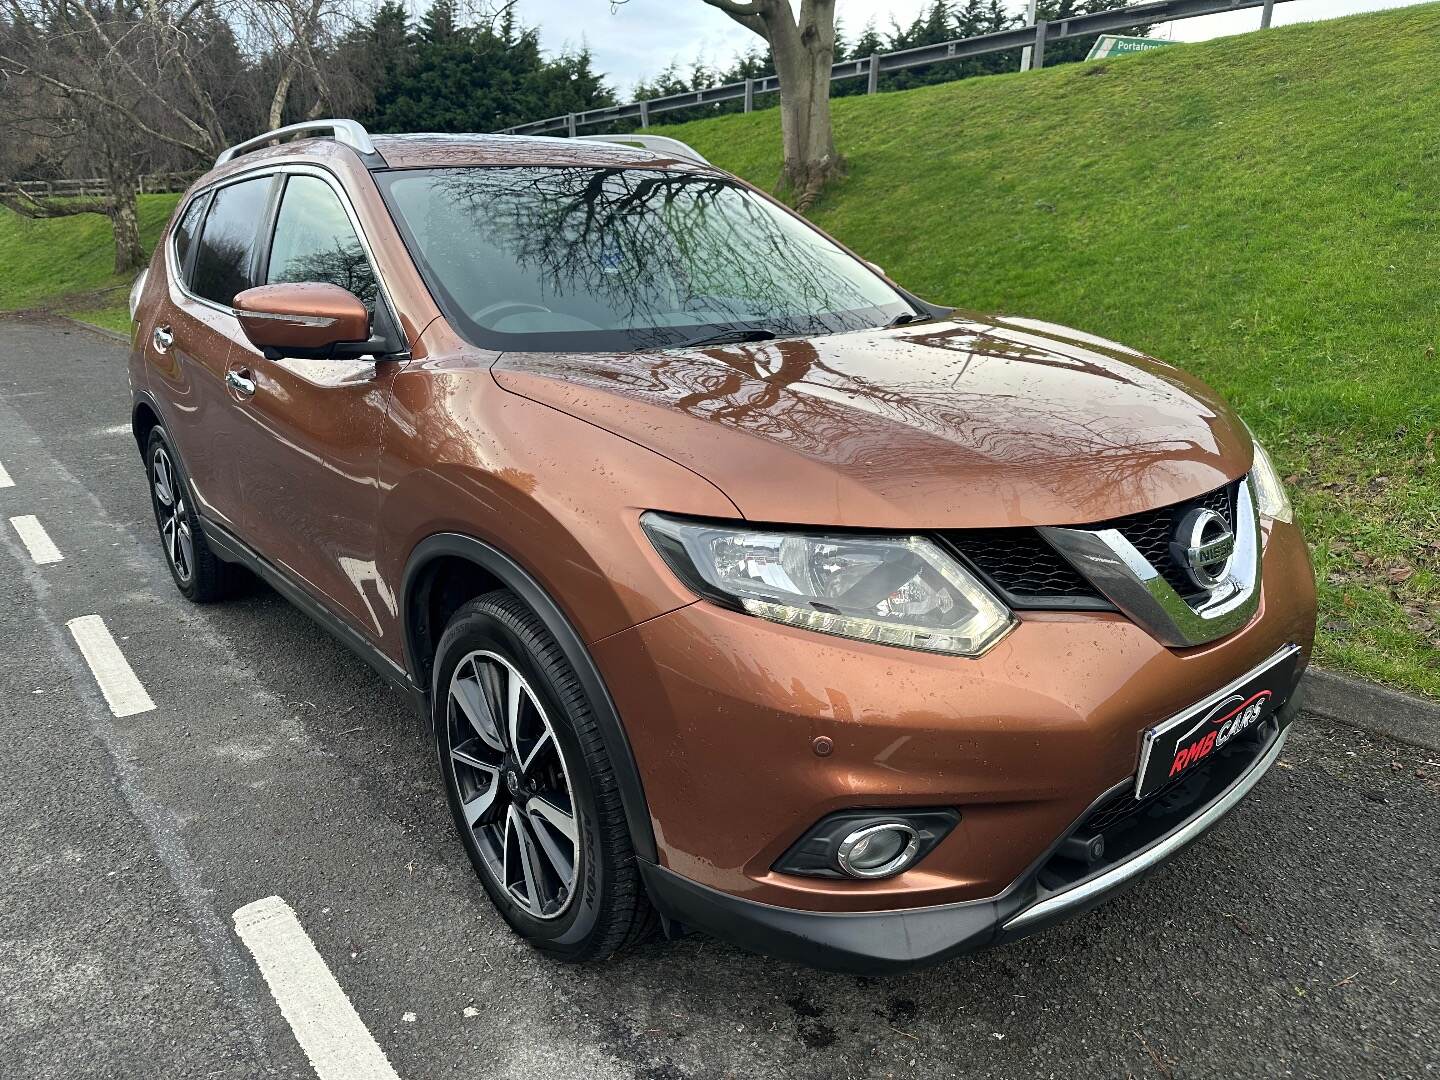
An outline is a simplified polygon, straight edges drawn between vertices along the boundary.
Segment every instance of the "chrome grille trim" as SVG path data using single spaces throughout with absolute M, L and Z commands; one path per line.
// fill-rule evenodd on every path
M 1173 647 L 1192 647 L 1219 639 L 1247 624 L 1259 606 L 1262 561 L 1260 526 L 1249 477 L 1237 489 L 1234 518 L 1236 546 L 1227 578 L 1192 607 L 1118 529 L 1042 527 L 1038 530 L 1084 578 L 1121 611 L 1163 644 Z

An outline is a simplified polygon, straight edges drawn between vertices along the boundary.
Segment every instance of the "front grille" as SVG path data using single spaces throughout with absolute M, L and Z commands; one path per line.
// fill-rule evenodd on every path
M 1000 528 L 950 533 L 948 538 L 963 555 L 995 584 L 1012 598 L 1031 598 L 1047 600 L 1084 597 L 1099 600 L 1099 595 L 1081 576 L 1037 531 L 1027 528 Z
M 1139 817 L 1157 812 L 1170 813 L 1189 806 L 1213 778 L 1211 774 L 1218 772 L 1226 786 L 1258 757 L 1279 730 L 1273 719 L 1267 719 L 1257 728 L 1234 740 L 1201 764 L 1180 774 L 1141 800 L 1135 799 L 1133 786 L 1128 784 L 1094 807 L 1073 831 L 1075 835 L 1114 834 Z
M 1111 609 L 1111 605 L 1033 528 L 999 528 L 955 531 L 944 534 L 949 543 L 1001 593 L 1010 605 L 1021 610 L 1066 607 Z M 1085 526 L 1092 529 L 1117 529 L 1143 555 L 1181 596 L 1189 597 L 1196 593 L 1194 585 L 1172 557 L 1169 547 L 1179 520 L 1194 507 L 1205 507 L 1218 512 L 1233 530 L 1236 481 L 1186 502 Z
M 1207 766 L 1199 766 L 1195 773 L 1183 773 L 1154 791 L 1142 801 L 1135 798 L 1133 788 L 1129 787 L 1119 791 L 1091 812 L 1077 830 L 1077 834 L 1102 834 L 1117 827 L 1151 807 L 1162 804 L 1171 793 L 1192 782 L 1198 770 Z
M 1143 800 L 1136 800 L 1130 783 L 1096 806 L 1066 835 L 1081 838 L 1104 837 L 1104 854 L 1100 862 L 1090 862 L 1071 855 L 1062 843 L 1042 865 L 1035 877 L 1042 891 L 1052 894 L 1075 886 L 1080 882 L 1132 858 L 1201 813 L 1219 799 L 1253 767 L 1280 734 L 1279 724 L 1272 718 L 1230 742 L 1196 767 L 1188 770 Z
M 1120 532 L 1155 568 L 1179 595 L 1188 597 L 1197 593 L 1196 586 L 1171 555 L 1170 546 L 1180 519 L 1191 510 L 1200 507 L 1211 509 L 1223 517 L 1228 527 L 1234 529 L 1234 494 L 1236 485 L 1232 483 L 1193 500 L 1155 510 L 1142 512 L 1099 524 L 1095 528 L 1113 528 Z

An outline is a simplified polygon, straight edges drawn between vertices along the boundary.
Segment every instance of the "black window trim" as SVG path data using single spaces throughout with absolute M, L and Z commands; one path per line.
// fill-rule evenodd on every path
M 262 216 L 259 235 L 252 253 L 252 279 L 257 286 L 266 284 L 270 250 L 273 245 L 275 226 L 283 193 L 288 185 L 289 173 L 277 173 L 272 177 L 272 185 L 265 211 Z
M 398 353 L 408 354 L 410 348 L 379 264 L 350 198 L 338 176 L 327 168 L 308 162 L 269 163 L 224 177 L 192 193 L 175 217 L 177 223 L 194 203 L 202 199 L 208 200 L 221 188 L 257 178 L 269 178 L 271 182 L 266 211 L 257 227 L 256 242 L 252 252 L 251 272 L 255 280 L 262 280 L 266 270 L 282 193 L 290 175 L 312 175 L 322 180 L 335 193 L 355 232 L 377 284 L 377 302 L 372 331 L 394 343 Z M 189 265 L 177 276 L 174 228 L 166 241 L 167 267 L 170 284 L 187 299 L 233 317 L 234 308 L 198 295 L 189 286 L 189 278 L 210 209 L 208 204 L 201 214 L 201 227 L 188 258 Z

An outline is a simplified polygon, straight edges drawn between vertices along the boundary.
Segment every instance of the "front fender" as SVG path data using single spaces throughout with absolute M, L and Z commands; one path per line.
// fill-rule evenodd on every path
M 521 599 L 540 618 L 561 649 L 583 687 L 615 775 L 633 847 L 638 857 L 653 862 L 656 858 L 656 842 L 640 773 L 624 726 L 603 677 L 577 632 L 549 594 L 525 569 L 499 549 L 474 538 L 451 532 L 430 536 L 417 546 L 406 568 L 402 590 L 405 612 L 415 611 L 418 606 L 414 601 L 426 568 L 437 559 L 462 559 L 475 565 Z M 416 644 L 416 627 L 407 619 L 405 638 L 407 665 L 413 674 L 423 667 Z

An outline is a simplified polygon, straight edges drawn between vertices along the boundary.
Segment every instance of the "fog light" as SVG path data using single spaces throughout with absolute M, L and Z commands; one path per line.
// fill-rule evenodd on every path
M 835 811 L 813 824 L 772 867 L 780 873 L 837 880 L 871 880 L 893 875 L 916 866 L 947 836 L 960 820 L 960 813 L 952 808 L 892 808 L 886 809 L 860 808 Z
M 844 837 L 835 853 L 839 870 L 852 877 L 870 879 L 887 877 L 899 873 L 913 863 L 919 851 L 919 840 L 916 830 L 905 822 L 894 821 L 871 825 L 854 831 Z

